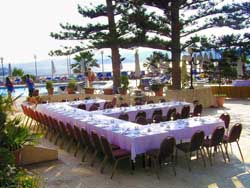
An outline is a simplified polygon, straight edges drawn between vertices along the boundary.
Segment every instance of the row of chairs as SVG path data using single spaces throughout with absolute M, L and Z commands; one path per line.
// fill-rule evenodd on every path
M 239 144 L 240 135 L 242 130 L 242 126 L 239 122 L 230 129 L 229 135 L 225 135 L 225 128 L 222 126 L 218 126 L 214 131 L 211 138 L 205 138 L 204 131 L 200 130 L 196 131 L 191 138 L 190 142 L 186 142 L 177 144 L 174 137 L 168 137 L 163 140 L 161 144 L 159 149 L 154 149 L 146 152 L 146 158 L 152 160 L 154 165 L 156 174 L 159 179 L 159 170 L 161 166 L 166 160 L 170 163 L 173 168 L 174 174 L 176 175 L 175 165 L 177 162 L 178 150 L 184 152 L 187 165 L 189 171 L 191 171 L 191 167 L 190 165 L 192 154 L 196 152 L 197 159 L 201 156 L 203 163 L 204 167 L 206 167 L 205 156 L 207 154 L 211 167 L 213 163 L 212 160 L 213 156 L 218 149 L 222 152 L 222 156 L 226 164 L 226 156 L 229 162 L 230 160 L 228 150 L 228 144 L 236 142 L 240 152 L 243 163 L 244 160 Z M 224 154 L 223 148 L 223 144 L 225 152 Z
M 88 152 L 92 154 L 91 166 L 94 166 L 95 161 L 98 154 L 102 154 L 104 157 L 102 161 L 100 170 L 102 174 L 106 164 L 110 160 L 114 162 L 111 178 L 114 176 L 118 162 L 124 159 L 129 159 L 131 164 L 130 152 L 119 148 L 119 146 L 113 145 L 108 142 L 107 138 L 103 136 L 99 137 L 96 132 L 92 131 L 90 135 L 88 133 L 85 129 L 58 121 L 54 118 L 36 111 L 26 106 L 22 106 L 24 114 L 33 121 L 36 121 L 35 125 L 41 130 L 45 131 L 45 136 L 46 138 L 51 134 L 49 138 L 50 141 L 55 138 L 54 144 L 57 144 L 60 138 L 61 142 L 60 146 L 62 149 L 66 145 L 65 141 L 69 140 L 67 151 L 69 152 L 73 145 L 75 146 L 74 156 L 77 156 L 79 149 L 84 148 L 82 159 L 83 162 Z M 147 159 L 153 162 L 158 179 L 159 177 L 159 168 L 166 161 L 170 162 L 170 163 L 173 168 L 174 174 L 176 175 L 175 165 L 177 161 L 177 149 L 184 152 L 188 168 L 191 172 L 190 161 L 193 152 L 196 152 L 197 158 L 200 154 L 205 167 L 206 165 L 204 157 L 206 149 L 211 166 L 212 164 L 212 147 L 214 152 L 220 149 L 222 153 L 225 163 L 227 158 L 229 162 L 230 160 L 228 153 L 228 144 L 236 142 L 240 152 L 243 163 L 244 159 L 239 145 L 239 141 L 242 128 L 241 124 L 234 124 L 228 134 L 225 134 L 225 129 L 221 126 L 217 127 L 210 138 L 205 138 L 204 132 L 200 130 L 194 133 L 190 142 L 187 142 L 176 144 L 174 137 L 168 137 L 162 141 L 159 149 L 150 150 L 145 153 Z M 223 144 L 227 155 L 225 156 L 222 146 Z M 229 121 L 225 120 L 225 124 Z M 228 114 L 224 114 L 222 117 Z
M 57 145 L 59 140 L 61 140 L 60 148 L 64 149 L 64 146 L 68 145 L 66 149 L 70 153 L 71 148 L 75 147 L 74 156 L 77 157 L 78 151 L 82 148 L 83 150 L 82 161 L 84 161 L 88 153 L 92 154 L 91 166 L 94 166 L 95 161 L 98 155 L 100 154 L 104 156 L 101 165 L 100 171 L 102 173 L 108 161 L 113 161 L 114 163 L 111 178 L 113 178 L 118 164 L 120 160 L 128 159 L 131 161 L 130 157 L 131 153 L 128 151 L 122 149 L 118 146 L 109 143 L 106 137 L 104 136 L 99 137 L 96 132 L 92 131 L 90 136 L 86 129 L 75 126 L 59 121 L 52 117 L 41 113 L 23 105 L 22 106 L 23 111 L 26 116 L 25 117 L 31 120 L 28 128 L 32 128 L 31 125 L 34 125 L 33 129 L 37 131 L 41 131 L 45 134 L 45 138 L 48 138 L 51 142 L 54 137 L 54 144 Z
M 184 105 L 182 109 L 180 115 L 178 112 L 177 114 L 176 108 L 172 107 L 169 109 L 166 116 L 163 116 L 162 110 L 160 109 L 156 109 L 153 113 L 151 118 L 149 119 L 146 118 L 146 113 L 145 111 L 141 111 L 136 114 L 135 122 L 142 125 L 145 125 L 152 122 L 157 123 L 164 121 L 168 121 L 173 120 L 190 118 L 188 117 L 193 116 L 197 116 L 201 115 L 202 111 L 202 105 L 196 105 L 196 107 L 194 109 L 193 113 L 190 113 L 190 106 L 188 105 Z M 124 113 L 121 113 L 118 118 L 123 120 L 128 121 L 129 119 L 129 118 L 128 114 Z

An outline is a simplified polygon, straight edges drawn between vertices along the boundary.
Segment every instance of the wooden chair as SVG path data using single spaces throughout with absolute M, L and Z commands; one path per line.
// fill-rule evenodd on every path
M 228 113 L 224 113 L 220 115 L 220 119 L 224 121 L 226 130 L 227 130 L 227 134 L 228 134 L 230 122 L 230 118 L 231 119 L 229 114 Z
M 112 150 L 111 146 L 107 139 L 103 136 L 101 136 L 101 141 L 103 149 L 105 156 L 105 157 L 101 165 L 101 173 L 103 173 L 103 171 L 108 160 L 109 160 L 115 163 L 114 164 L 111 176 L 110 178 L 112 179 L 115 173 L 117 166 L 119 162 L 120 161 L 125 159 L 129 159 L 130 163 L 131 161 L 131 153 L 129 151 L 121 149 L 116 150 Z
M 120 107 L 128 107 L 130 106 L 126 103 L 122 103 L 121 102 Z
M 173 118 L 174 114 L 176 114 L 176 108 L 171 107 L 170 109 L 169 107 L 169 109 L 166 116 L 165 120 L 168 121 L 172 120 L 170 119 Z
M 242 124 L 240 123 L 235 123 L 237 124 L 233 125 L 230 131 L 228 136 L 224 136 L 223 141 L 224 144 L 226 149 L 226 154 L 229 161 L 230 161 L 230 159 L 228 153 L 228 144 L 230 144 L 234 142 L 236 142 L 237 145 L 243 162 L 244 164 L 244 160 L 243 156 L 239 143 L 239 141 L 242 129 Z
M 184 105 L 181 111 L 180 117 L 181 119 L 185 119 L 189 117 L 190 111 L 190 106 L 188 105 Z
M 118 119 L 124 120 L 127 121 L 129 120 L 129 117 L 127 113 L 123 113 L 119 115 Z
M 203 131 L 197 130 L 193 135 L 190 142 L 181 143 L 176 145 L 176 147 L 180 150 L 185 153 L 186 162 L 188 167 L 189 171 L 191 171 L 190 162 L 191 160 L 192 152 L 197 152 L 197 159 L 198 157 L 198 152 L 200 152 L 203 162 L 205 168 L 206 166 L 206 165 L 202 149 L 203 144 L 205 135 Z M 176 159 L 177 157 L 177 149 L 176 151 Z M 189 152 L 189 157 L 188 155 Z
M 79 109 L 86 110 L 86 105 L 84 104 L 79 104 L 77 108 Z
M 159 175 L 159 170 L 161 165 L 165 163 L 163 162 L 170 162 L 171 165 L 173 169 L 174 175 L 176 175 L 175 164 L 175 159 L 174 154 L 176 142 L 174 137 L 167 137 L 162 141 L 159 149 L 155 149 L 147 151 L 146 154 L 146 158 L 149 158 L 151 162 L 152 160 L 154 165 L 154 166 L 158 179 L 160 178 Z
M 148 102 L 147 100 L 147 104 L 154 104 L 154 101 L 153 100 L 149 100 Z
M 143 116 L 138 116 L 135 121 L 137 124 L 143 125 L 147 125 L 148 123 L 145 117 Z
M 218 126 L 214 131 L 210 139 L 205 139 L 203 145 L 207 150 L 208 155 L 209 157 L 211 167 L 212 165 L 212 148 L 214 148 L 214 153 L 218 147 L 221 151 L 223 156 L 223 158 L 226 164 L 226 159 L 223 151 L 222 144 L 223 139 L 225 131 L 225 128 L 222 126 Z
M 94 163 L 96 158 L 98 154 L 104 154 L 103 148 L 102 147 L 101 142 L 99 137 L 95 131 L 92 131 L 91 134 L 91 136 L 95 150 L 93 155 L 92 157 L 91 166 L 94 166 Z M 111 144 L 111 147 L 112 151 L 115 150 L 120 149 L 120 147 L 116 145 Z
M 81 131 L 81 135 L 84 141 L 85 145 L 84 152 L 83 150 L 82 162 L 84 162 L 86 156 L 88 151 L 94 152 L 92 151 L 94 151 L 94 147 L 93 143 L 92 143 L 89 135 L 86 130 L 87 129 L 82 128 Z
M 203 108 L 202 104 L 199 104 L 195 105 L 193 112 L 192 114 L 191 112 L 191 115 L 192 117 L 201 116 Z
M 98 106 L 94 104 L 89 108 L 89 111 L 94 111 L 98 110 Z

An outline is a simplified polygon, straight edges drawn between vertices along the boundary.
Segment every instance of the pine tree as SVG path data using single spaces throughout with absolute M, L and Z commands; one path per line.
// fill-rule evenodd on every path
M 237 30 L 245 27 L 249 27 L 249 3 L 232 3 L 231 1 L 215 0 L 214 1 L 208 0 L 128 0 L 126 6 L 133 8 L 133 11 L 123 13 L 125 14 L 123 23 L 128 31 L 132 31 L 135 36 L 131 38 L 131 41 L 138 40 L 138 46 L 147 46 L 152 48 L 170 50 L 172 55 L 172 72 L 173 88 L 180 89 L 181 85 L 180 57 L 181 52 L 199 40 L 199 32 L 210 28 L 219 27 L 228 27 Z M 119 0 L 124 4 L 125 0 Z
M 66 47 L 62 50 L 56 50 L 49 53 L 52 55 L 65 55 L 72 54 L 83 51 L 89 49 L 94 49 L 111 48 L 112 59 L 113 81 L 115 90 L 119 87 L 120 67 L 119 41 L 119 37 L 122 35 L 117 31 L 117 26 L 115 22 L 115 16 L 119 15 L 118 9 L 114 3 L 116 1 L 110 0 L 106 0 L 106 5 L 101 4 L 92 9 L 87 7 L 83 8 L 78 4 L 78 12 L 85 18 L 90 18 L 94 20 L 98 21 L 98 18 L 106 17 L 109 23 L 94 23 L 95 21 L 85 26 L 81 26 L 67 23 L 68 24 L 60 24 L 63 31 L 59 33 L 51 33 L 52 37 L 59 40 L 76 40 L 81 41 L 81 45 L 77 45 L 73 47 Z

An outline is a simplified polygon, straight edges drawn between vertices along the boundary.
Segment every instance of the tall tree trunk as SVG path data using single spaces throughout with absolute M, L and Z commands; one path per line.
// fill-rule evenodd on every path
M 171 18 L 172 16 L 171 22 L 172 20 L 171 27 L 172 33 L 171 38 L 172 42 L 171 44 L 172 62 L 172 80 L 173 88 L 176 89 L 181 89 L 181 78 L 180 59 L 181 52 L 180 47 L 180 32 L 179 13 L 179 1 L 177 0 L 176 1 L 172 1 L 171 10 Z
M 110 38 L 109 40 L 113 42 L 111 49 L 112 61 L 113 79 L 113 87 L 116 92 L 117 90 L 117 89 L 120 85 L 120 78 L 119 80 L 120 74 L 120 60 L 119 49 L 117 43 L 117 39 L 118 35 L 117 34 L 115 21 L 114 10 L 112 3 L 112 0 L 106 0 L 107 7 L 107 11 L 109 26 L 109 34 Z

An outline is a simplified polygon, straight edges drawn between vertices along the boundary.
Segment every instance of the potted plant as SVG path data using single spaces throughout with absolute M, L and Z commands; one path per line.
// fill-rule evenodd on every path
M 164 83 L 153 83 L 150 87 L 152 91 L 156 92 L 155 93 L 155 96 L 163 96 L 163 89 L 165 85 Z
M 24 145 L 29 144 L 29 145 L 33 145 L 40 136 L 40 134 L 30 133 L 29 129 L 21 125 L 21 119 L 20 117 L 16 117 L 13 119 L 8 119 L 5 123 L 1 125 L 0 140 L 0 148 L 5 148 L 12 153 L 15 159 L 15 163 L 17 166 L 20 162 L 20 153 Z
M 27 101 L 31 104 L 38 104 L 42 101 L 41 100 L 40 96 L 34 96 L 30 97 L 27 97 Z
M 121 87 L 117 88 L 119 89 L 119 93 L 122 95 L 126 95 L 127 93 L 128 88 L 129 84 L 129 81 L 128 76 L 123 75 L 120 77 L 120 81 Z
M 86 94 L 94 94 L 94 88 L 90 87 L 86 87 L 85 89 L 84 87 L 85 93 Z
M 70 80 L 68 83 L 67 90 L 68 94 L 74 94 L 75 93 L 76 81 L 74 80 Z
M 113 93 L 113 89 L 111 88 L 105 88 L 103 89 L 104 95 L 112 95 Z
M 53 82 L 48 80 L 47 82 L 46 80 L 46 87 L 48 94 L 49 95 L 53 95 L 54 91 L 53 84 Z

